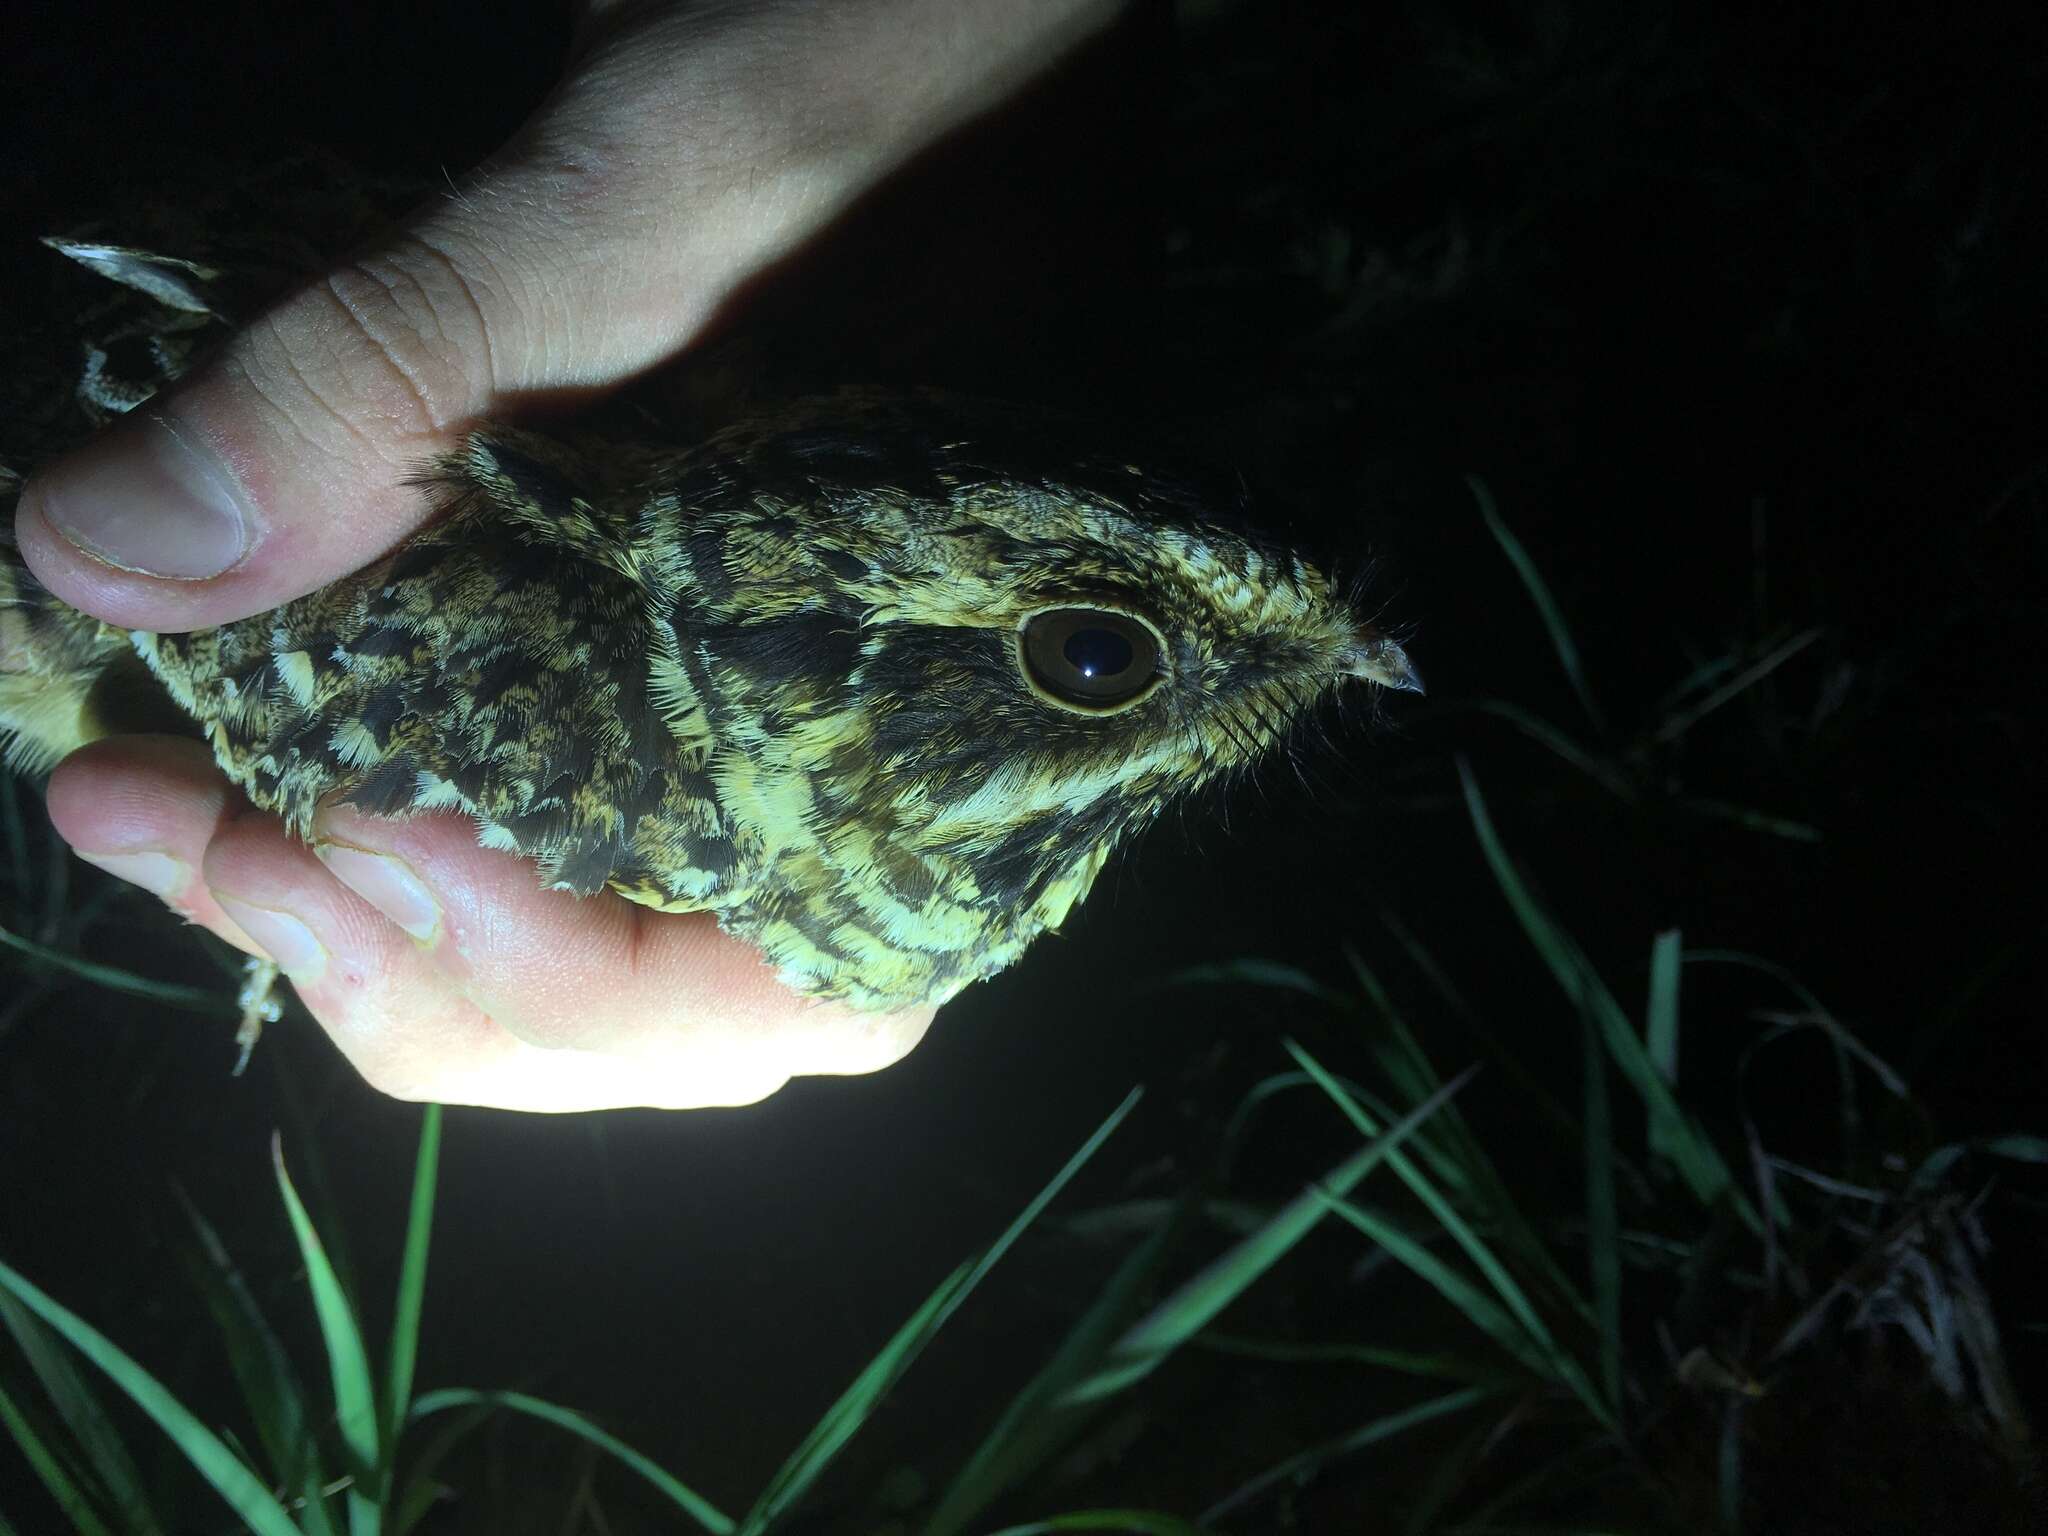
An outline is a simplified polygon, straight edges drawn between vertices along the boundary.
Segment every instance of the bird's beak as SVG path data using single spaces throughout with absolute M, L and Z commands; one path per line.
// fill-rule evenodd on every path
M 1362 678 L 1376 683 L 1385 688 L 1422 694 L 1424 689 L 1421 679 L 1401 646 L 1367 626 L 1361 628 L 1358 640 L 1350 655 L 1345 669 L 1346 675 Z

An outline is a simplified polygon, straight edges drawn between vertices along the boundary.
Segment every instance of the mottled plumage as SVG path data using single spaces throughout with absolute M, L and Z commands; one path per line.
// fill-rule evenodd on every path
M 87 692 L 92 675 L 131 648 L 204 732 L 228 776 L 303 835 L 321 798 L 338 795 L 378 814 L 449 808 L 475 817 L 484 843 L 535 858 L 549 884 L 586 894 L 608 887 L 663 910 L 712 910 L 804 992 L 878 1009 L 939 1000 L 1008 964 L 1085 893 L 1115 847 L 1178 796 L 1257 757 L 1346 678 L 1413 687 L 1405 657 L 1299 556 L 1224 525 L 1186 483 L 1103 458 L 1061 456 L 1055 428 L 1011 409 L 939 396 L 848 392 L 791 406 L 682 452 L 575 452 L 551 440 L 496 428 L 479 431 L 427 481 L 445 515 L 383 561 L 266 615 L 185 636 L 117 632 L 57 607 L 18 566 L 0 578 L 0 612 L 41 677 L 0 678 L 0 725 L 21 732 L 17 755 L 48 757 L 106 730 Z

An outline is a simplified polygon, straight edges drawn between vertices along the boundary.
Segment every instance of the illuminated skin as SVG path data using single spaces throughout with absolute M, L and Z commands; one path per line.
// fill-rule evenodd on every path
M 584 49 L 557 93 L 462 197 L 434 202 L 387 246 L 358 257 L 247 328 L 204 372 L 34 480 L 22 495 L 16 537 L 36 575 L 64 601 L 120 628 L 178 632 L 256 615 L 362 567 L 406 537 L 428 510 L 406 478 L 505 397 L 618 382 L 684 349 L 729 294 L 813 233 L 888 170 L 1031 77 L 1113 13 L 1101 0 L 873 0 L 820 6 L 592 8 Z M 387 820 L 326 804 L 310 820 L 311 848 L 239 800 L 202 749 L 185 742 L 114 740 L 87 747 L 57 767 L 49 789 L 53 819 L 82 855 L 158 893 L 176 910 L 251 952 L 275 956 L 312 1013 L 373 1085 L 399 1096 L 537 1110 L 748 1103 L 799 1074 L 874 1071 L 910 1050 L 932 1018 L 928 1004 L 880 1014 L 801 997 L 709 914 L 664 914 L 606 892 L 584 898 L 540 886 L 529 863 L 478 845 L 473 825 L 453 815 Z

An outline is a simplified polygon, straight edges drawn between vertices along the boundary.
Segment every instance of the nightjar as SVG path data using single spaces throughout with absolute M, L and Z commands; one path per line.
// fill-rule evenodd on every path
M 487 425 L 421 479 L 440 515 L 405 544 L 357 574 L 258 617 L 186 635 L 120 631 L 66 608 L 38 584 L 0 534 L 0 710 L 10 763 L 31 772 L 122 724 L 120 703 L 142 669 L 204 736 L 230 779 L 302 835 L 322 797 L 341 797 L 379 815 L 454 809 L 475 819 L 482 842 L 534 859 L 541 881 L 579 894 L 609 889 L 663 910 L 704 910 L 762 950 L 794 989 L 876 1010 L 938 1001 L 1009 964 L 1085 894 L 1115 849 L 1178 797 L 1253 763 L 1350 679 L 1388 689 L 1418 687 L 1403 651 L 1321 569 L 1236 523 L 1199 482 L 1076 447 L 1069 428 L 1026 410 L 934 393 L 848 390 L 775 408 L 685 448 L 585 447 Z

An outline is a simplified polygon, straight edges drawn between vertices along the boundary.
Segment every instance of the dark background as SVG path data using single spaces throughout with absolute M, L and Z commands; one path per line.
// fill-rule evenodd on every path
M 938 382 L 1106 414 L 1238 471 L 1271 522 L 1352 565 L 1369 556 L 1432 692 L 1340 726 L 1308 763 L 1170 820 L 1108 876 L 1066 935 L 953 1004 L 911 1060 L 872 1080 L 803 1082 L 747 1111 L 550 1119 L 451 1113 L 421 1383 L 520 1386 L 588 1408 L 713 1499 L 741 1506 L 844 1382 L 951 1265 L 998 1229 L 1135 1082 L 1150 1095 L 1076 1200 L 1165 1192 L 1209 1155 L 1218 1124 L 1292 1034 L 1347 1069 L 1358 1062 L 1350 1027 L 1245 988 L 1148 989 L 1185 964 L 1263 955 L 1342 983 L 1350 943 L 1406 998 L 1426 995 L 1380 917 L 1396 913 L 1526 1062 L 1575 1082 L 1578 1023 L 1514 928 L 1478 855 L 1452 763 L 1466 756 L 1516 857 L 1632 1008 L 1656 931 L 1776 960 L 1901 1069 L 1944 1136 L 2043 1126 L 2041 689 L 2048 271 L 2040 120 L 2048 26 L 2010 11 L 1558 4 L 1206 5 L 1144 10 L 1051 81 L 895 180 L 730 315 L 720 341 L 780 380 Z M 77 987 L 12 1023 L 0 1041 L 0 1253 L 227 1417 L 226 1380 L 175 1263 L 177 1181 L 289 1315 L 296 1283 L 265 1155 L 273 1125 L 319 1153 L 373 1296 L 390 1273 L 417 1113 L 358 1086 L 302 1018 L 276 1029 L 247 1080 L 228 1080 L 226 1027 Z M 373 170 L 427 178 L 474 163 L 542 97 L 567 36 L 548 10 L 445 6 L 29 8 L 12 20 L 0 174 L 11 295 L 33 291 L 34 244 L 166 164 L 235 164 L 291 142 L 327 145 Z M 834 1486 L 855 1503 L 889 1467 L 950 1467 L 1086 1293 L 1108 1252 L 1054 1230 L 1028 1244 L 958 1319 Z M 1285 1446 L 1357 1418 L 1198 1374 L 1164 1378 L 1119 1468 L 1078 1487 L 1195 1508 Z M 1687 973 L 1687 1088 L 1724 1112 L 1753 1009 L 1785 1004 L 1750 976 Z M 1581 715 L 1529 599 L 1476 510 L 1465 475 L 1480 476 L 1560 599 L 1607 719 Z M 1756 656 L 1811 628 L 1811 644 L 1675 742 L 1655 742 L 1660 697 L 1706 657 Z M 149 974 L 212 984 L 219 972 L 159 913 L 117 899 L 87 932 L 95 954 Z M 1829 1061 L 1792 1045 L 1751 1099 L 1783 1147 L 1821 1136 Z M 1286 1194 L 1342 1141 L 1307 1108 L 1256 1139 L 1246 1190 Z M 1473 704 L 1509 700 L 1588 742 L 1632 788 L 1616 796 Z M 1496 1073 L 1467 1104 L 1512 1166 L 1522 1110 Z M 1813 827 L 1818 840 L 1760 833 L 1698 809 L 1705 798 Z M 2024 1295 L 2028 1243 L 2001 1233 L 2008 1295 Z M 2040 1334 L 2007 1338 L 2026 1385 L 2041 1382 Z M 1578 1171 L 1532 1156 L 1518 1172 L 1569 1188 Z M 1443 1033 L 1439 1065 L 1463 1066 L 1470 1041 Z

